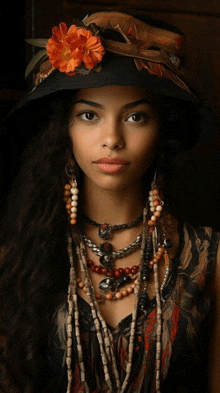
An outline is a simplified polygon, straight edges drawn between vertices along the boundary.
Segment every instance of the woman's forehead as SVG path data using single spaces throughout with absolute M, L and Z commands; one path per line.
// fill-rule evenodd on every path
M 93 88 L 79 90 L 76 95 L 76 100 L 81 99 L 87 99 L 92 98 L 98 100 L 106 100 L 106 101 L 114 99 L 122 103 L 124 102 L 135 101 L 139 99 L 146 99 L 146 101 L 153 101 L 153 94 L 146 90 L 145 88 L 141 87 L 128 86 L 112 85 L 113 86 L 108 86 Z

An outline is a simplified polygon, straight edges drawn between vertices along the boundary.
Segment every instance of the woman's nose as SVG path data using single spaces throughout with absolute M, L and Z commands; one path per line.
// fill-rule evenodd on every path
M 122 149 L 125 145 L 124 135 L 121 122 L 115 119 L 110 118 L 103 125 L 101 132 L 101 141 L 102 147 L 107 148 L 111 150 L 117 150 Z

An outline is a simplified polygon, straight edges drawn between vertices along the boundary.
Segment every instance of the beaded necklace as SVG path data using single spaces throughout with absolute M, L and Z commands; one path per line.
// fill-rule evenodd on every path
M 120 393 L 124 393 L 127 387 L 131 373 L 134 343 L 134 338 L 136 326 L 138 308 L 145 311 L 148 300 L 147 290 L 150 273 L 153 272 L 157 315 L 157 327 L 156 334 L 157 338 L 156 349 L 156 391 L 160 393 L 160 378 L 162 327 L 162 303 L 163 301 L 161 293 L 165 287 L 169 274 L 169 258 L 167 250 L 172 244 L 164 235 L 162 244 L 160 243 L 156 225 L 156 220 L 161 214 L 161 209 L 155 209 L 163 205 L 158 192 L 153 183 L 153 189 L 150 194 L 152 215 L 149 217 L 147 207 L 143 212 L 143 230 L 141 238 L 141 254 L 139 270 L 135 279 L 134 296 L 135 294 L 135 304 L 132 316 L 128 349 L 128 357 L 124 382 L 120 382 L 119 374 L 117 369 L 114 351 L 112 334 L 100 312 L 96 295 L 89 274 L 87 263 L 86 247 L 82 235 L 75 236 L 74 232 L 69 234 L 68 241 L 68 248 L 70 263 L 70 279 L 68 291 L 67 343 L 66 359 L 68 380 L 67 393 L 70 393 L 72 384 L 73 377 L 71 365 L 72 347 L 72 322 L 74 319 L 81 382 L 86 392 L 90 392 L 86 379 L 80 334 L 78 303 L 77 302 L 77 286 L 79 282 L 77 279 L 74 265 L 72 243 L 75 243 L 77 256 L 83 276 L 83 286 L 87 296 L 91 311 L 100 350 L 104 375 L 109 392 Z M 159 287 L 158 266 L 158 262 L 163 257 L 165 261 L 166 271 L 161 288 Z M 112 380 L 110 376 L 109 365 L 111 365 L 113 371 Z M 155 204 L 153 209 L 152 202 Z
M 122 230 L 126 229 L 130 229 L 135 227 L 136 226 L 142 221 L 143 215 L 141 214 L 137 219 L 128 224 L 122 224 L 112 225 L 105 223 L 98 223 L 85 215 L 84 216 L 86 222 L 99 228 L 98 230 L 98 234 L 101 239 L 103 239 L 108 240 L 111 236 L 113 232 Z

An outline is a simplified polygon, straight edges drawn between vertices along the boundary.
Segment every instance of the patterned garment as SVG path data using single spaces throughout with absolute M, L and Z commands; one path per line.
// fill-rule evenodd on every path
M 162 366 L 162 380 L 161 393 L 207 393 L 207 374 L 208 346 L 210 335 L 210 323 L 212 319 L 211 311 L 214 298 L 213 287 L 213 282 L 219 234 L 208 228 L 194 228 L 188 225 L 180 227 L 180 240 L 179 249 L 173 264 L 171 279 L 164 295 L 165 299 L 163 306 Z M 139 312 L 135 338 L 135 344 L 132 367 L 132 371 L 126 393 L 155 393 L 156 318 L 155 298 L 151 300 L 148 310 L 144 312 Z M 91 393 L 99 393 L 108 391 L 104 378 L 98 343 L 91 314 L 90 306 L 79 296 L 80 323 L 86 375 Z M 48 347 L 48 358 L 51 364 L 52 376 L 50 386 L 42 393 L 66 393 L 67 382 L 64 349 L 56 332 Z M 124 378 L 128 352 L 128 345 L 130 332 L 131 316 L 130 314 L 119 323 L 116 329 L 110 327 L 114 340 L 114 346 L 119 374 L 122 382 Z M 9 381 L 0 364 L 0 393 L 21 393 Z M 81 393 L 85 391 L 80 383 L 80 377 L 77 356 L 73 359 L 74 375 L 74 383 L 71 393 Z M 76 345 L 73 334 L 73 353 L 77 353 L 75 349 Z
M 214 295 L 212 291 L 213 276 L 214 272 L 219 235 L 208 228 L 194 228 L 185 224 L 180 231 L 180 240 L 179 249 L 173 264 L 172 276 L 165 295 L 165 302 L 163 306 L 162 366 L 162 393 L 191 393 L 199 392 L 207 393 L 207 364 L 209 321 Z M 131 376 L 126 393 L 155 393 L 155 364 L 156 342 L 156 314 L 155 299 L 152 300 L 147 311 L 139 313 L 136 331 L 134 351 Z M 104 378 L 98 343 L 91 314 L 91 309 L 86 301 L 79 297 L 81 335 L 84 357 L 86 376 L 91 393 L 108 391 Z M 114 340 L 114 345 L 117 361 L 117 365 L 121 381 L 123 381 L 125 374 L 126 363 L 128 355 L 128 345 L 130 332 L 131 314 L 120 322 L 116 329 L 110 327 Z M 74 381 L 72 393 L 85 392 L 80 383 L 79 369 L 77 359 L 74 364 Z M 67 377 L 63 376 L 63 383 Z

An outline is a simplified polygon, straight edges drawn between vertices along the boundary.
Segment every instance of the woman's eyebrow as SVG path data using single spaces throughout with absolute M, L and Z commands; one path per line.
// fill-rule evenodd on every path
M 140 99 L 142 100 L 138 100 L 131 103 L 129 103 L 123 106 L 123 109 L 130 109 L 139 105 L 144 104 L 148 104 L 150 103 L 149 99 Z
M 87 105 L 103 109 L 105 108 L 100 104 L 99 103 L 88 100 L 82 99 L 78 99 L 80 100 L 76 100 L 73 104 L 74 105 L 81 103 L 83 103 Z
M 104 106 L 99 103 L 92 101 L 83 99 L 79 99 L 74 102 L 74 105 L 81 103 L 98 108 L 104 109 Z M 124 109 L 130 109 L 139 105 L 144 104 L 149 104 L 149 100 L 147 99 L 142 99 L 140 100 L 139 100 L 126 104 L 121 108 Z

